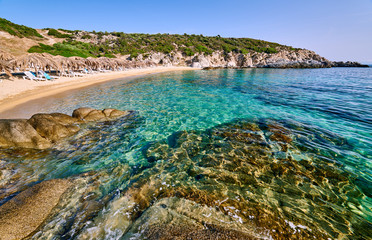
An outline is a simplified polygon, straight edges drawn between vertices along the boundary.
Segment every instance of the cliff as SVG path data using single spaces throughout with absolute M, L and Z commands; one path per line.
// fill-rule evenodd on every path
M 285 50 L 280 50 L 276 53 L 254 52 L 245 54 L 232 52 L 228 53 L 221 51 L 216 51 L 209 55 L 203 54 L 196 54 L 192 56 L 186 56 L 181 52 L 172 52 L 169 54 L 157 53 L 155 52 L 144 55 L 141 54 L 137 57 L 132 59 L 132 61 L 142 62 L 147 61 L 156 64 L 170 66 L 191 66 L 191 67 L 208 69 L 217 68 L 318 68 L 341 67 L 369 67 L 356 62 L 333 62 L 319 55 L 312 51 L 304 49 L 293 51 Z

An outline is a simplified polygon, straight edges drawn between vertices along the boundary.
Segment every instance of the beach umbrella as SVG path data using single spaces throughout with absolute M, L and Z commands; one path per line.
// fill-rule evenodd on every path
M 44 67 L 45 68 L 49 69 L 49 72 L 51 72 L 51 69 L 57 70 L 57 71 L 62 69 L 62 67 L 60 63 L 56 60 L 55 56 L 48 53 L 41 53 L 41 57 L 43 57 L 46 61 Z
M 67 69 L 68 69 L 69 65 L 68 67 L 69 62 L 68 58 L 58 55 L 57 56 L 53 56 L 53 60 L 59 65 L 60 69 L 64 70 Z
M 13 78 L 13 77 L 11 73 L 12 69 L 12 62 L 10 61 L 5 60 L 1 59 L 0 60 L 0 72 L 5 72 L 5 74 L 9 76 L 12 80 Z
M 81 68 L 87 67 L 86 66 L 86 62 L 85 64 L 86 60 L 84 58 L 80 57 L 73 56 L 75 57 L 70 57 L 68 58 L 70 62 L 70 64 L 74 70 Z
M 85 59 L 85 62 L 87 66 L 93 69 L 95 69 L 99 68 L 100 64 L 98 59 L 97 61 L 97 59 L 92 57 L 87 57 L 89 58 Z
M 105 57 L 101 57 L 97 60 L 99 60 L 100 66 L 101 67 L 105 68 L 105 69 L 114 67 L 114 65 L 112 61 L 112 59 Z
M 3 51 L 0 50 L 0 60 L 12 60 L 16 58 L 11 54 L 7 52 Z
M 43 68 L 48 64 L 48 60 L 43 56 L 39 53 L 30 53 L 19 57 L 15 59 L 15 63 L 16 67 L 18 67 L 23 70 L 25 70 L 28 68 L 34 68 L 36 73 L 38 69 Z

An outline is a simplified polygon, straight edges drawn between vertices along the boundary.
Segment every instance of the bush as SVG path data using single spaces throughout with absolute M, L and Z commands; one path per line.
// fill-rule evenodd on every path
M 39 46 L 33 46 L 27 51 L 31 53 L 35 52 L 40 53 L 45 52 L 49 53 L 53 55 L 60 55 L 66 57 L 77 56 L 85 58 L 90 57 L 95 57 L 99 54 L 96 52 L 98 52 L 96 48 L 92 47 L 88 44 L 84 46 L 84 43 L 78 42 L 65 42 L 61 43 L 57 43 L 52 46 L 47 45 L 43 44 L 40 43 Z
M 84 35 L 83 34 L 82 39 L 90 39 L 93 37 L 91 35 L 87 34 L 88 35 Z
M 48 35 L 53 36 L 57 38 L 69 38 L 70 36 L 70 34 L 63 34 L 57 30 L 55 29 L 51 29 L 48 31 Z
M 196 54 L 195 53 L 192 49 L 188 48 L 184 48 L 183 47 L 182 52 L 188 56 L 192 56 Z

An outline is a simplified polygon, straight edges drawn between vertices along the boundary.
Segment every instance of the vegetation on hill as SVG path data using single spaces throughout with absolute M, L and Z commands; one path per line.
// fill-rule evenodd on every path
M 186 34 L 182 35 L 176 34 L 138 34 L 116 33 L 110 33 L 113 35 L 118 37 L 115 41 L 112 49 L 113 53 L 137 55 L 135 54 L 146 53 L 152 51 L 165 53 L 169 53 L 177 49 L 190 57 L 196 53 L 202 53 L 209 55 L 216 51 L 223 51 L 227 53 L 231 52 L 242 53 L 248 53 L 249 51 L 273 53 L 277 52 L 276 48 L 282 46 L 280 44 L 247 38 L 223 38 L 219 36 L 213 37 L 198 35 L 190 35 Z M 98 33 L 98 36 L 106 34 Z
M 40 43 L 39 46 L 34 46 L 29 49 L 28 52 L 33 53 L 42 53 L 46 52 L 51 54 L 54 55 L 58 55 L 66 57 L 77 56 L 85 58 L 90 57 L 102 57 L 102 56 L 111 58 L 116 57 L 113 55 L 100 50 L 100 47 L 97 46 L 92 44 L 75 41 L 68 42 L 64 41 L 63 43 L 57 43 L 51 46 Z
M 177 50 L 188 56 L 192 56 L 197 53 L 202 53 L 206 55 L 210 55 L 215 51 L 222 51 L 226 53 L 232 52 L 245 54 L 249 52 L 257 52 L 276 53 L 279 48 L 285 48 L 289 50 L 294 50 L 293 48 L 275 43 L 259 40 L 247 38 L 223 38 L 219 36 L 213 37 L 209 37 L 201 35 L 196 35 L 160 34 L 144 34 L 110 33 L 95 32 L 82 35 L 80 39 L 97 39 L 96 43 L 85 43 L 75 40 L 70 34 L 68 39 L 62 43 L 58 43 L 51 46 L 43 45 L 32 47 L 28 52 L 47 52 L 54 55 L 58 54 L 64 56 L 91 56 L 95 57 L 106 56 L 112 56 L 115 54 L 125 55 L 129 54 L 132 57 L 136 57 L 140 54 L 145 54 L 151 52 L 159 52 L 167 54 Z M 110 40 L 101 41 L 105 36 L 111 36 Z
M 68 34 L 64 34 L 55 29 L 51 28 L 47 29 L 49 30 L 48 33 L 49 36 L 53 36 L 57 38 L 68 38 L 72 35 Z
M 209 55 L 216 51 L 221 51 L 227 54 L 232 52 L 245 54 L 251 52 L 277 53 L 279 49 L 296 50 L 291 47 L 256 39 L 246 38 L 224 38 L 220 36 L 210 36 L 181 34 L 141 34 L 137 33 L 107 32 L 85 32 L 77 30 L 73 31 L 69 30 L 61 29 L 46 28 L 49 36 L 66 39 L 61 43 L 57 43 L 51 46 L 40 43 L 36 46 L 30 47 L 29 52 L 36 52 L 40 53 L 45 52 L 55 55 L 69 56 L 92 57 L 99 57 L 103 56 L 110 57 L 115 57 L 115 55 L 129 55 L 133 58 L 141 54 L 145 56 L 150 52 L 158 52 L 168 54 L 174 51 L 179 51 L 188 56 L 192 56 L 197 53 L 201 54 Z M 20 37 L 42 37 L 36 30 L 22 25 L 18 25 L 4 19 L 0 18 L 0 30 L 5 31 Z
M 32 37 L 43 38 L 35 29 L 21 25 L 16 24 L 9 21 L 5 19 L 1 18 L 0 19 L 0 31 L 4 31 L 7 32 L 12 35 L 17 36 L 21 38 L 25 37 L 28 38 Z

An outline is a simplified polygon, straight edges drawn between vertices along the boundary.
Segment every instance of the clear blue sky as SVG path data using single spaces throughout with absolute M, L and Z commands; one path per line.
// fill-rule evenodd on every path
M 54 0 L 0 0 L 0 16 L 16 23 L 38 28 L 52 27 L 57 28 L 104 31 L 116 31 L 150 33 L 192 33 L 212 36 L 219 35 L 226 37 L 248 37 L 276 42 L 297 47 L 310 49 L 331 60 L 352 60 L 372 63 L 372 0 L 234 0 L 157 0 L 66 0 L 62 1 Z

